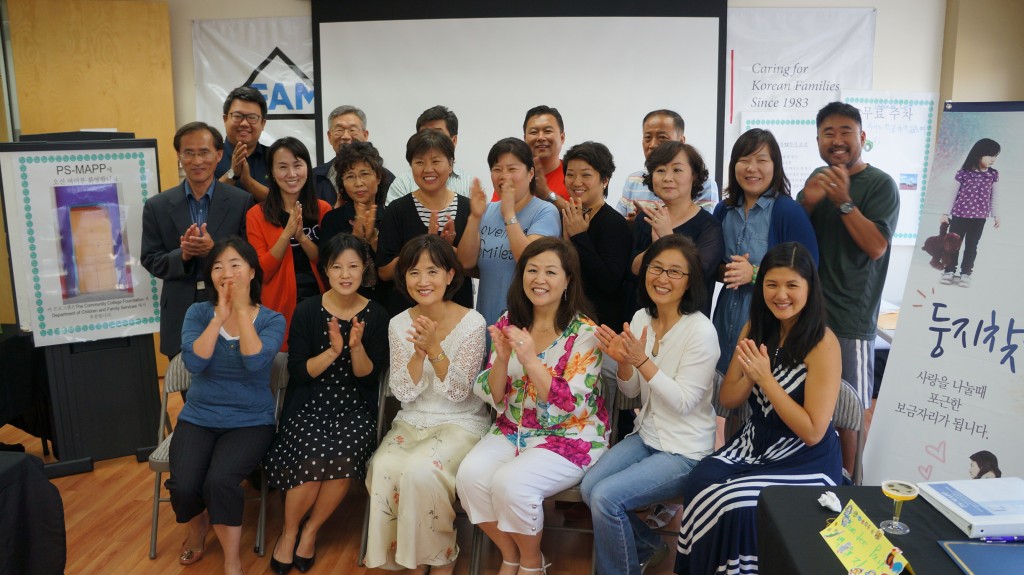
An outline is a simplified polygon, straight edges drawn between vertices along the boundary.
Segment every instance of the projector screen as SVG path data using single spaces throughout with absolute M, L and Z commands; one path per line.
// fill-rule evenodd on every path
M 313 2 L 316 69 L 318 151 L 322 160 L 334 157 L 326 138 L 326 118 L 332 109 L 345 103 L 365 110 L 370 139 L 380 151 L 387 167 L 398 175 L 408 169 L 404 145 L 415 129 L 415 120 L 423 110 L 441 103 L 458 115 L 459 129 L 456 165 L 480 179 L 490 191 L 486 153 L 495 142 L 507 136 L 522 137 L 525 111 L 541 103 L 559 109 L 565 123 L 565 151 L 574 144 L 593 139 L 611 148 L 617 168 L 609 188 L 609 201 L 616 202 L 627 174 L 643 168 L 641 125 L 644 114 L 663 107 L 678 111 L 685 120 L 687 142 L 701 150 L 712 176 L 720 163 L 722 51 L 725 3 L 720 1 L 721 16 L 568 16 L 445 18 L 403 17 L 401 9 L 391 5 L 390 20 L 328 21 L 320 1 Z

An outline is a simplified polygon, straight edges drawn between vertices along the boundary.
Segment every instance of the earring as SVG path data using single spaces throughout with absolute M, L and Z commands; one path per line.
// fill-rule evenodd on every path
M 563 301 L 567 301 L 567 287 L 566 290 L 563 291 Z

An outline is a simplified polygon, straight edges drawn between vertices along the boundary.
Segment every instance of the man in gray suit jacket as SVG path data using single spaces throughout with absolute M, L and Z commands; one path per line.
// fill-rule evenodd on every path
M 160 351 L 170 359 L 180 352 L 182 324 L 188 307 L 193 303 L 206 300 L 213 287 L 206 285 L 203 274 L 203 260 L 216 241 L 235 235 L 245 238 L 245 215 L 254 202 L 250 194 L 238 188 L 215 180 L 215 169 L 223 154 L 224 142 L 220 132 L 203 122 L 193 122 L 181 127 L 174 136 L 174 146 L 185 174 L 185 180 L 180 184 L 148 199 L 143 210 L 142 266 L 152 275 L 163 280 L 160 315 Z

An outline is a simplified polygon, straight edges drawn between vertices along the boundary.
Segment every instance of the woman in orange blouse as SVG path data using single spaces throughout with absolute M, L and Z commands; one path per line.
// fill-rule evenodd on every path
M 313 179 L 307 176 L 312 172 L 310 154 L 302 142 L 292 137 L 284 137 L 273 143 L 267 153 L 271 173 L 268 196 L 264 202 L 254 206 L 248 211 L 246 219 L 248 241 L 256 249 L 264 276 L 263 293 L 263 304 L 284 315 L 289 328 L 295 307 L 300 300 L 319 295 L 323 290 L 323 283 L 317 270 L 319 235 L 319 227 L 323 217 L 331 208 L 328 203 L 317 198 Z M 280 349 L 287 352 L 287 340 Z

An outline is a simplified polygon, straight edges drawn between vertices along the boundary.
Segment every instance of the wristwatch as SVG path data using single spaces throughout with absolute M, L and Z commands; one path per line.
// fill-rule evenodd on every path
M 505 225 L 508 226 L 519 223 L 519 222 L 516 216 L 512 216 L 511 218 L 505 221 Z
M 856 207 L 852 201 L 848 201 L 839 205 L 839 210 L 841 215 L 846 215 L 852 212 L 854 209 Z
M 225 174 L 226 176 L 231 179 L 237 182 L 240 180 L 240 176 L 236 175 L 233 170 L 232 166 Z
M 433 364 L 441 361 L 446 358 L 444 351 L 441 351 L 436 358 L 431 358 L 427 356 L 428 361 Z
M 548 201 L 552 203 L 556 203 L 558 197 L 555 192 L 551 191 L 550 191 L 547 197 L 547 201 Z

